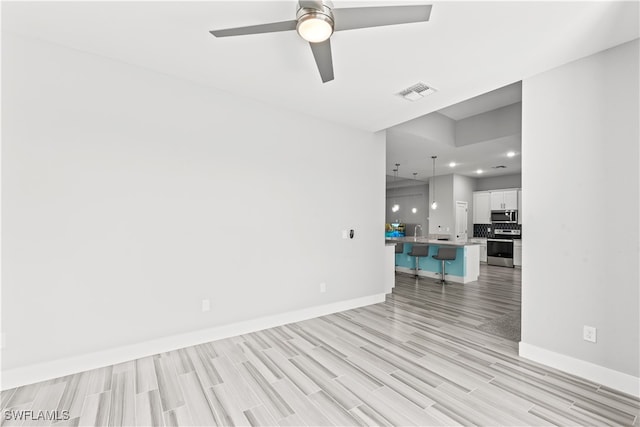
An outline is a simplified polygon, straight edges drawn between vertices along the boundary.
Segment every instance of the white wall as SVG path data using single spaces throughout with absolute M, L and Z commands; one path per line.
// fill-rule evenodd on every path
M 455 201 L 466 201 L 468 204 L 468 234 L 471 238 L 473 234 L 473 192 L 475 188 L 475 180 L 476 179 L 454 174 L 435 176 L 435 181 L 432 177 L 429 182 L 429 190 L 433 192 L 433 183 L 435 182 L 435 196 L 438 206 L 437 210 L 429 209 L 429 234 L 449 234 L 453 236 L 455 233 L 455 215 L 456 211 L 455 206 Z M 430 195 L 428 201 L 430 205 L 434 198 Z
M 408 133 L 414 135 L 449 146 L 456 146 L 456 123 L 453 119 L 436 112 L 434 112 L 408 121 L 389 128 L 389 132 L 395 132 Z
M 518 102 L 501 108 L 465 118 L 455 122 L 455 142 L 456 146 L 463 146 L 480 142 L 487 141 L 521 133 L 521 103 Z
M 636 40 L 533 77 L 523 81 L 523 212 L 527 230 L 525 238 L 522 302 L 523 316 L 522 341 L 526 345 L 573 359 L 572 365 L 592 367 L 594 372 L 606 372 L 629 383 L 638 391 L 640 334 L 639 265 L 639 92 L 639 42 Z M 583 324 L 597 327 L 597 344 L 582 340 Z
M 437 209 L 429 209 L 429 234 L 455 234 L 455 213 L 453 196 L 454 194 L 454 174 L 437 176 L 429 180 L 429 206 L 434 201 L 434 196 L 438 204 Z
M 414 235 L 415 225 L 419 223 L 422 227 L 422 236 L 428 233 L 428 184 L 425 183 L 417 185 L 395 188 L 387 188 L 386 193 L 386 223 L 401 222 L 412 225 L 406 231 L 408 235 Z M 396 212 L 392 212 L 392 208 L 395 203 L 399 205 L 400 209 Z M 417 212 L 413 213 L 411 208 L 416 208 Z
M 475 184 L 476 191 L 483 191 L 504 189 L 511 188 L 521 188 L 522 184 L 522 176 L 520 172 L 516 174 L 504 175 L 492 177 L 481 178 L 477 178 Z
M 1 368 L 5 370 L 234 322 L 383 292 L 384 237 L 384 135 L 359 131 L 285 111 L 118 62 L 45 43 L 3 35 L 2 46 L 2 226 L 2 328 L 7 337 Z M 203 314 L 200 309 L 203 297 L 212 299 L 212 311 Z M 355 240 L 342 240 L 341 229 L 356 229 Z M 319 294 L 319 282 L 327 283 L 327 293 Z

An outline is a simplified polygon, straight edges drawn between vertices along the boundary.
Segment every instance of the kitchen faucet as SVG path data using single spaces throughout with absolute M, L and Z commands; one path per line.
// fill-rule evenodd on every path
M 417 230 L 419 227 L 422 235 L 422 228 L 420 224 L 417 224 L 414 229 L 414 241 L 417 240 L 418 235 L 417 234 Z

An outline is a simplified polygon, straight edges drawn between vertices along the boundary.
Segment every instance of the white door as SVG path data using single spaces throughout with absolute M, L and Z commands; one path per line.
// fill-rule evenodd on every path
M 468 237 L 467 231 L 468 217 L 468 203 L 465 201 L 456 201 L 456 227 L 455 232 L 456 236 L 456 240 L 466 241 Z

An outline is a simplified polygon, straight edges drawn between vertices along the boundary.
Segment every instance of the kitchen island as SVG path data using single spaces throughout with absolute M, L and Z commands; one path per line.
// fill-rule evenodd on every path
M 456 259 L 451 261 L 446 261 L 446 265 L 445 269 L 447 281 L 461 283 L 468 283 L 478 280 L 480 265 L 480 244 L 472 242 L 463 242 L 436 240 L 420 237 L 416 238 L 412 237 L 400 237 L 396 238 L 386 238 L 386 244 L 404 243 L 404 251 L 395 255 L 396 271 L 415 274 L 416 258 L 408 255 L 414 244 L 429 246 L 428 257 L 420 257 L 418 275 L 422 277 L 427 277 L 438 279 L 441 277 L 441 261 L 434 259 L 432 256 L 437 254 L 439 247 L 456 247 Z

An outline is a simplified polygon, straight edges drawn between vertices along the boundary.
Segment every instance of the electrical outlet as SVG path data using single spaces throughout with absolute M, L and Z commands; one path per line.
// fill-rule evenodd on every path
M 202 312 L 206 312 L 210 311 L 211 308 L 210 301 L 209 299 L 203 299 L 202 302 Z
M 320 291 L 321 293 L 325 293 L 326 291 L 326 283 L 322 282 L 321 284 L 320 282 Z
M 595 343 L 596 341 L 596 328 L 591 326 L 587 326 L 585 325 L 583 329 L 583 340 Z

